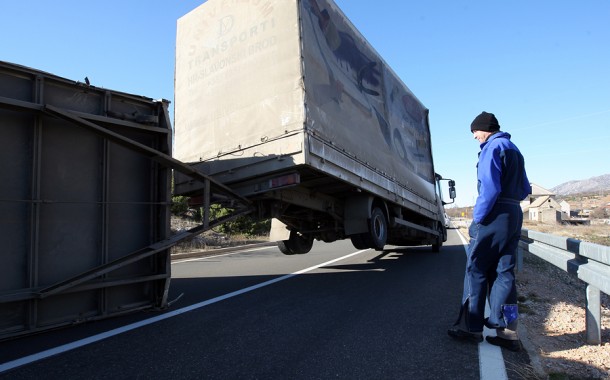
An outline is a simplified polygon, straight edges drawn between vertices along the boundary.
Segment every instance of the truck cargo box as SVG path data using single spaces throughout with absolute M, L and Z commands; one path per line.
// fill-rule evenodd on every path
M 349 210 L 338 210 L 336 199 L 345 200 L 356 192 L 372 195 L 402 209 L 395 216 L 399 219 L 406 211 L 424 219 L 416 223 L 429 225 L 433 230 L 443 213 L 435 186 L 435 178 L 428 121 L 428 111 L 331 0 L 282 0 L 234 2 L 209 0 L 178 20 L 176 52 L 175 95 L 175 156 L 249 198 L 275 196 L 285 202 L 324 210 L 325 204 L 308 204 L 302 200 L 328 194 L 333 210 L 328 211 L 341 223 Z M 300 195 L 270 194 L 274 185 L 283 181 L 308 190 Z M 177 175 L 176 193 L 191 195 L 201 191 L 200 187 Z M 295 172 L 295 178 L 281 177 L 274 183 L 274 175 Z
M 133 150 L 104 138 L 95 128 L 160 154 L 171 155 L 171 129 L 166 102 L 105 89 L 14 64 L 0 62 L 0 207 L 0 339 L 17 336 L 89 320 L 104 318 L 146 308 L 165 306 L 170 277 L 169 250 L 152 246 L 169 237 L 170 170 Z
M 323 0 L 288 0 L 257 2 L 230 2 L 210 0 L 178 20 L 176 63 L 175 124 L 176 132 L 175 157 L 186 162 L 229 160 L 270 156 L 291 156 L 294 165 L 311 165 L 324 171 L 323 159 L 332 159 L 335 154 L 324 151 L 329 148 L 347 156 L 388 179 L 387 190 L 396 192 L 395 184 L 415 193 L 434 203 L 434 180 L 427 113 L 425 108 L 333 3 Z

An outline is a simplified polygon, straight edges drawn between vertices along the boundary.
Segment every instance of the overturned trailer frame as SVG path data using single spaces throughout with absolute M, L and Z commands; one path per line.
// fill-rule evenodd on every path
M 168 102 L 100 88 L 15 64 L 0 62 L 0 170 L 0 340 L 90 320 L 101 319 L 143 309 L 167 307 L 170 278 L 170 248 L 178 242 L 192 237 L 216 225 L 251 211 L 249 202 L 192 168 L 171 157 L 171 126 L 168 115 Z M 202 225 L 172 236 L 170 225 L 171 183 L 172 170 L 181 172 L 202 183 L 204 204 L 223 203 L 231 206 L 236 212 L 216 220 L 209 220 L 209 211 Z

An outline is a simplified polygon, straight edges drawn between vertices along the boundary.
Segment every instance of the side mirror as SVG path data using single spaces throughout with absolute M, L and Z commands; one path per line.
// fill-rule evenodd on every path
M 438 191 L 442 200 L 442 196 L 440 182 L 442 180 L 446 180 L 448 183 L 448 190 L 449 196 L 452 200 L 452 202 L 450 203 L 442 201 L 442 204 L 445 205 L 450 204 L 455 202 L 456 194 L 455 184 L 455 180 L 449 179 L 444 179 L 437 173 L 435 173 L 435 177 L 437 182 Z
M 455 181 L 454 180 L 450 180 L 448 181 L 449 189 L 449 195 L 451 199 L 455 199 L 456 197 Z

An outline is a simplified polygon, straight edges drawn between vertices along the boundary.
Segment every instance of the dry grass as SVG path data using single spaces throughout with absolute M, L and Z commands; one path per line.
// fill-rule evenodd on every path
M 583 241 L 606 246 L 610 246 L 610 225 L 605 224 L 583 225 L 577 225 L 551 224 L 525 220 L 522 228 L 550 234 L 560 236 L 572 238 Z M 461 219 L 451 219 L 455 226 L 459 228 L 463 235 L 468 239 L 468 230 L 469 220 Z
M 595 225 L 573 225 L 551 224 L 539 223 L 531 221 L 524 221 L 523 228 L 565 237 L 569 237 L 583 241 L 589 242 L 606 246 L 610 246 L 610 225 L 605 225 L 601 224 Z

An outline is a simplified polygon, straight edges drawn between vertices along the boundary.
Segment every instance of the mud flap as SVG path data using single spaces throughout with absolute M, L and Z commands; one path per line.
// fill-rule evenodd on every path
M 286 224 L 275 218 L 272 218 L 270 232 L 269 241 L 281 241 L 288 240 L 290 236 L 290 230 L 288 229 Z

